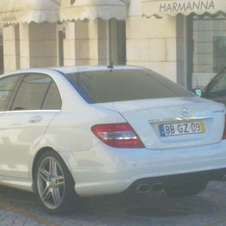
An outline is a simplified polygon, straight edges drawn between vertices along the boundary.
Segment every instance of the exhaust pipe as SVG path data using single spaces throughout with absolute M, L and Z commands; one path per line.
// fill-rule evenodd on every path
M 148 184 L 141 184 L 137 186 L 137 191 L 140 193 L 145 193 L 149 191 L 150 189 L 150 185 Z
M 155 183 L 150 185 L 146 183 L 142 184 L 141 184 L 137 186 L 137 191 L 140 193 L 146 193 L 150 191 L 156 192 L 162 190 L 163 188 L 163 184 L 161 183 Z M 226 179 L 226 174 L 225 176 L 225 181 Z
M 163 189 L 163 184 L 161 183 L 156 183 L 151 186 L 151 190 L 155 192 L 160 191 Z
M 223 181 L 226 181 L 226 175 L 223 176 Z

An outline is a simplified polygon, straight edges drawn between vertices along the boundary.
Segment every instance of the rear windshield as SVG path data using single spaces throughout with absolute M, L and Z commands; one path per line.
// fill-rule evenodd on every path
M 132 100 L 148 99 L 157 98 L 180 97 L 189 97 L 194 95 L 178 85 L 158 74 L 154 72 L 148 70 L 140 69 L 126 69 L 122 70 L 112 69 L 114 70 L 94 71 L 90 71 L 68 74 L 64 75 L 72 85 L 85 100 L 89 103 L 97 103 L 112 102 Z

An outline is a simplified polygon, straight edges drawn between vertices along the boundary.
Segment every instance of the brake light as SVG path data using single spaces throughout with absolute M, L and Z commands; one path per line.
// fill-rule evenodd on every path
M 142 142 L 139 137 L 133 129 L 129 124 L 130 123 L 115 123 L 111 124 L 100 124 L 94 125 L 91 129 L 94 134 L 103 142 L 108 145 L 112 147 L 121 148 L 144 148 L 144 146 Z
M 225 114 L 225 119 L 224 130 L 223 134 L 222 139 L 226 139 L 226 116 Z

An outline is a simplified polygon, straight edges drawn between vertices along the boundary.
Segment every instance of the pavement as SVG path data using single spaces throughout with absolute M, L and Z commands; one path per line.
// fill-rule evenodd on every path
M 178 198 L 170 197 L 163 191 L 155 193 L 150 192 L 144 195 L 134 194 L 122 194 L 87 198 L 83 208 L 68 215 L 64 215 L 60 216 L 50 215 L 43 211 L 37 200 L 36 196 L 32 193 L 22 191 L 2 186 L 0 186 L 0 226 L 226 226 L 226 182 L 210 182 L 206 190 L 200 194 L 192 197 Z

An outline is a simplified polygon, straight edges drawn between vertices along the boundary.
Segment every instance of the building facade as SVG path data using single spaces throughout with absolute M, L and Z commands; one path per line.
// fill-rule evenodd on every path
M 226 32 L 226 1 L 222 0 L 167 0 L 163 1 L 155 0 L 142 0 L 140 4 L 143 24 L 146 24 L 146 29 L 149 33 L 149 37 L 143 37 L 149 50 L 146 59 L 149 57 L 148 63 L 156 70 L 160 70 L 155 67 L 161 68 L 161 73 L 189 89 L 199 86 L 204 87 L 214 75 L 226 66 L 225 60 L 226 54 L 225 48 Z M 157 65 L 153 60 L 154 58 L 157 62 Z M 135 20 L 139 21 L 139 16 Z M 154 48 L 152 53 L 150 48 Z M 150 40 L 149 44 L 146 39 Z
M 23 0 L 0 0 L 0 21 L 2 36 L 0 55 L 3 59 L 0 63 L 0 70 L 6 72 L 22 68 L 35 67 L 107 64 L 124 64 L 142 66 L 150 68 L 189 89 L 205 86 L 214 75 L 226 66 L 226 0 L 220 0 L 103 0 Z

